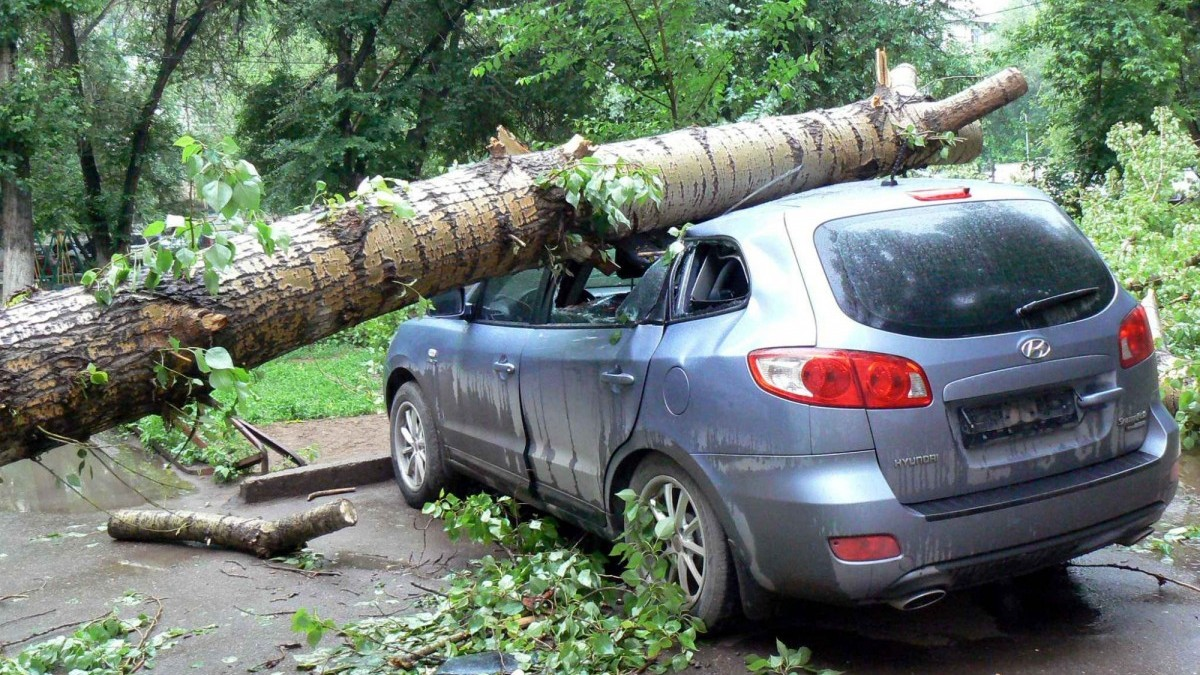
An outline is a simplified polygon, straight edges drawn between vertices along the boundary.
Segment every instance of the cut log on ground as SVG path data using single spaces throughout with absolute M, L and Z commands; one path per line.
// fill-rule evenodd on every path
M 312 539 L 357 524 L 357 515 L 351 501 L 343 499 L 277 520 L 272 520 L 183 511 L 149 510 L 120 510 L 111 515 L 107 528 L 109 535 L 117 540 L 151 542 L 194 542 L 246 552 L 262 558 L 270 558 L 298 550 Z
M 457 285 L 541 264 L 547 248 L 558 243 L 568 208 L 561 191 L 538 188 L 538 179 L 569 164 L 579 148 L 607 162 L 621 158 L 662 173 L 665 188 L 661 206 L 638 207 L 630 214 L 633 231 L 645 232 L 713 217 L 736 205 L 751 205 L 807 189 L 934 163 L 957 163 L 975 158 L 982 147 L 979 119 L 1026 93 L 1026 81 L 1017 69 L 1004 70 L 941 102 L 879 86 L 871 98 L 838 108 L 708 128 L 694 128 L 592 148 L 586 144 L 513 156 L 506 154 L 408 186 L 406 195 L 417 215 L 402 220 L 379 208 L 347 209 L 328 219 L 323 211 L 305 213 L 278 220 L 276 228 L 292 236 L 290 253 L 267 257 L 247 239 L 239 239 L 233 267 L 222 276 L 220 296 L 209 296 L 201 283 L 168 282 L 153 292 L 124 292 L 108 307 L 99 306 L 83 288 L 40 294 L 0 313 L 0 465 L 34 456 L 59 443 L 50 435 L 81 439 L 106 428 L 162 410 L 165 403 L 181 404 L 189 393 L 183 389 L 159 390 L 152 372 L 171 336 L 186 346 L 226 348 L 238 364 L 251 367 L 373 317 Z M 938 141 L 911 151 L 899 130 L 911 125 L 928 135 L 953 130 L 963 139 L 940 158 Z M 109 374 L 107 386 L 84 389 L 76 376 L 91 364 Z

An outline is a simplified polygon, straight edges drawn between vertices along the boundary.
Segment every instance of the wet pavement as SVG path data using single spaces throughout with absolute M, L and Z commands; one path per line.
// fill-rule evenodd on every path
M 280 656 L 280 645 L 295 645 L 300 636 L 290 631 L 290 614 L 300 607 L 317 608 L 322 616 L 341 621 L 403 611 L 447 570 L 464 564 L 479 550 L 449 543 L 437 523 L 425 530 L 426 518 L 405 506 L 393 484 L 370 485 L 349 496 L 359 510 L 359 525 L 312 541 L 312 549 L 328 558 L 327 575 L 313 577 L 272 567 L 244 554 L 187 546 L 114 542 L 100 529 L 106 519 L 35 464 L 25 462 L 0 471 L 0 597 L 25 593 L 27 598 L 0 600 L 0 644 L 20 639 L 45 628 L 101 615 L 129 590 L 162 598 L 165 610 L 161 626 L 187 628 L 217 625 L 211 632 L 186 639 L 160 657 L 157 673 L 241 673 Z M 1200 674 L 1200 594 L 1141 574 L 1107 568 L 1075 567 L 955 594 L 929 609 L 905 614 L 887 607 L 850 609 L 808 604 L 789 605 L 782 620 L 743 626 L 705 642 L 693 673 L 743 673 L 746 654 L 773 654 L 776 636 L 791 646 L 810 646 L 819 665 L 852 673 L 891 674 Z M 182 479 L 131 449 L 109 448 L 116 460 L 135 467 L 145 478 L 90 460 L 85 469 L 84 491 L 109 509 L 141 500 L 126 482 L 176 508 L 276 517 L 312 506 L 300 498 L 246 506 L 237 499 L 235 488 Z M 1173 566 L 1162 563 L 1157 555 L 1115 547 L 1081 558 L 1079 564 L 1129 564 L 1200 586 L 1200 546 L 1176 545 Z M 1190 489 L 1183 490 L 1164 518 L 1164 526 L 1200 523 L 1200 498 Z M 45 464 L 61 477 L 78 470 L 79 458 L 68 449 L 47 457 Z M 1200 458 L 1188 458 L 1184 481 L 1200 486 Z M 293 672 L 290 659 L 263 672 Z

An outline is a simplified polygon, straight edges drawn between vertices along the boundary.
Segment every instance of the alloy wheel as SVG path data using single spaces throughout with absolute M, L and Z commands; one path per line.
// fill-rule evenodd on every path
M 409 489 L 415 492 L 421 490 L 425 481 L 427 466 L 427 449 L 424 425 L 419 413 L 412 403 L 404 401 L 393 417 L 393 451 L 395 455 L 400 478 Z
M 688 605 L 694 605 L 703 590 L 706 567 L 706 554 L 701 517 L 697 506 L 684 486 L 672 477 L 660 475 L 650 480 L 642 491 L 641 498 L 649 505 L 656 520 L 660 522 L 666 519 L 674 519 L 674 532 L 668 541 L 665 553 L 670 563 L 668 578 L 679 584 L 683 591 Z

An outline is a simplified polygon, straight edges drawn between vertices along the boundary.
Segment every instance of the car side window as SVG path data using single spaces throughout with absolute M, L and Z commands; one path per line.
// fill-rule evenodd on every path
M 535 321 L 541 304 L 543 279 L 545 274 L 543 269 L 528 270 L 490 279 L 486 282 L 478 302 L 477 320 L 510 323 L 531 323 Z
M 551 309 L 549 323 L 573 325 L 625 325 L 642 321 L 650 317 L 658 302 L 669 265 L 662 260 L 649 267 L 641 277 L 621 278 L 621 270 L 605 271 L 589 265 L 580 266 L 573 274 L 562 274 L 557 281 L 554 305 Z
M 748 271 L 742 254 L 733 243 L 724 241 L 699 242 L 690 249 L 677 269 L 674 287 L 673 308 L 675 318 L 691 317 L 720 312 L 740 306 L 749 296 L 750 288 Z

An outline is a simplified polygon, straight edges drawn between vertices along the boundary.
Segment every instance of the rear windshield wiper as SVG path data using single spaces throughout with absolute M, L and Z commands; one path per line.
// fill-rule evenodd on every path
M 1017 308 L 1015 312 L 1018 317 L 1025 317 L 1068 302 L 1090 296 L 1100 291 L 1099 287 L 1086 287 L 1032 301 Z

